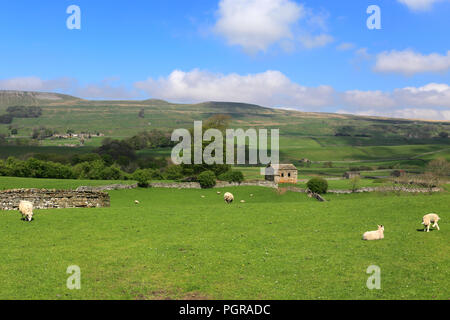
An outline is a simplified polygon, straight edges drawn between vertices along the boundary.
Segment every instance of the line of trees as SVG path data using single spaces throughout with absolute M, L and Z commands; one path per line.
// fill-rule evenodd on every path
M 42 114 L 42 108 L 40 107 L 36 107 L 32 106 L 28 107 L 24 106 L 12 106 L 7 108 L 6 113 L 7 114 L 0 115 L 0 124 L 11 124 L 14 118 L 39 118 Z

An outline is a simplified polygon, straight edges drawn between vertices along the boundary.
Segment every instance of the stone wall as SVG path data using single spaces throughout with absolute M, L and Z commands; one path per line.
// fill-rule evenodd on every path
M 131 185 L 125 184 L 117 184 L 101 186 L 82 186 L 77 188 L 76 191 L 81 191 L 100 192 L 116 190 L 120 190 L 135 189 L 139 186 L 136 182 L 135 184 L 129 184 Z
M 181 189 L 201 189 L 201 188 L 200 184 L 195 182 L 183 183 L 175 183 L 177 182 L 169 183 L 156 182 L 154 183 L 150 183 L 149 187 L 150 186 L 152 188 L 162 188 Z
M 361 193 L 384 192 L 395 192 L 416 193 L 427 193 L 432 192 L 434 193 L 443 191 L 439 188 L 426 189 L 428 188 L 418 188 L 396 187 L 391 187 L 387 186 L 385 187 L 366 187 L 355 190 L 357 191 L 347 190 L 328 190 L 327 193 L 332 194 L 344 194 Z M 309 191 L 303 188 L 288 186 L 290 187 L 281 188 L 287 191 L 295 192 L 300 193 L 306 193 Z
M 268 181 L 259 180 L 257 181 L 247 181 L 240 183 L 233 183 L 218 181 L 214 188 L 221 188 L 245 186 L 255 186 L 259 187 L 278 188 L 278 186 L 276 183 Z M 174 182 L 172 183 L 150 183 L 150 187 L 155 188 L 162 188 L 183 189 L 201 189 L 200 184 L 195 182 L 187 183 L 178 183 Z
M 48 209 L 71 208 L 87 208 L 110 207 L 110 198 L 108 194 L 103 192 L 85 191 L 59 190 L 37 189 L 16 189 L 12 190 L 0 191 L 0 210 L 17 210 L 19 206 L 20 201 L 31 201 L 36 209 Z
M 236 187 L 243 186 L 251 186 L 264 187 L 273 188 L 277 189 L 279 185 L 274 182 L 270 181 L 258 180 L 254 180 L 256 181 L 245 181 L 241 183 L 233 183 L 218 181 L 215 187 L 216 188 Z

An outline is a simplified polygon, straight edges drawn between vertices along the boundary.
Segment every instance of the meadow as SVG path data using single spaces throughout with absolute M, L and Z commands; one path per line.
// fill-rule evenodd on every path
M 449 192 L 417 195 L 374 193 L 370 194 L 326 195 L 328 202 L 320 203 L 303 194 L 291 193 L 280 194 L 276 190 L 253 187 L 219 189 L 234 193 L 237 202 L 227 206 L 216 190 L 143 189 L 111 191 L 111 208 L 36 210 L 35 220 L 30 223 L 21 222 L 19 212 L 0 211 L 0 299 L 271 299 L 437 299 L 446 300 L 450 298 L 450 234 L 448 222 Z M 87 182 L 6 178 L 0 177 L 0 186 L 9 188 L 36 185 L 43 187 L 74 188 Z M 442 216 L 441 231 L 422 232 L 421 217 L 428 212 L 437 212 Z M 381 268 L 382 290 L 368 290 L 366 269 L 374 264 Z M 66 268 L 77 264 L 81 269 L 81 290 L 68 291 Z M 363 232 L 376 229 L 377 224 L 386 225 L 385 240 L 365 243 L 361 239 Z

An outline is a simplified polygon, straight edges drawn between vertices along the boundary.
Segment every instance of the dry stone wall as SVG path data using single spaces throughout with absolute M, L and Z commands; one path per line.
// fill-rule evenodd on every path
M 0 210 L 17 210 L 19 206 L 20 201 L 31 201 L 36 209 L 48 209 L 71 208 L 89 208 L 110 207 L 110 198 L 108 194 L 103 192 L 91 191 L 54 190 L 44 189 L 14 189 L 14 190 L 0 191 Z
M 82 186 L 77 188 L 76 191 L 81 191 L 100 192 L 116 190 L 126 190 L 135 189 L 139 186 L 138 185 L 137 183 L 128 185 L 122 184 L 117 184 L 102 186 Z
M 221 188 L 245 186 L 253 186 L 273 188 L 278 188 L 278 184 L 268 181 L 248 181 L 240 183 L 233 183 L 218 181 L 214 188 Z M 150 183 L 150 187 L 155 188 L 162 188 L 185 189 L 201 189 L 200 184 L 196 182 L 184 183 L 179 183 L 175 182 L 171 183 L 162 183 L 157 182 L 153 183 Z

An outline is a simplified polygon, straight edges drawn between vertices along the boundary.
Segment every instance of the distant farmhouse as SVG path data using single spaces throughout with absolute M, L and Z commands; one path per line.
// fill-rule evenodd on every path
M 272 181 L 278 184 L 288 183 L 291 184 L 297 184 L 298 180 L 298 169 L 292 164 L 281 164 L 277 165 L 270 165 L 266 168 L 265 173 L 265 181 Z
M 347 179 L 360 178 L 361 176 L 360 172 L 347 172 L 344 174 L 344 178 Z

